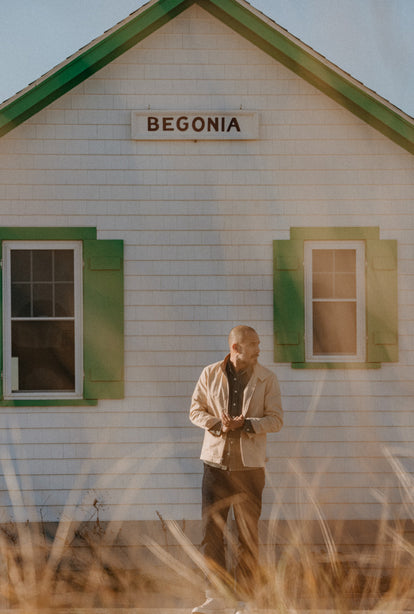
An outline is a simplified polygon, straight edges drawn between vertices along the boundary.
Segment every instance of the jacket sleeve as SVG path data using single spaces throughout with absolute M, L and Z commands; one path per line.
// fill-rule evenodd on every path
M 207 368 L 205 368 L 201 374 L 193 393 L 191 401 L 190 412 L 190 421 L 195 425 L 207 430 L 209 430 L 220 423 L 221 421 L 219 417 L 213 415 L 208 406 L 208 390 L 207 386 L 208 378 Z
M 272 374 L 272 376 L 266 379 L 266 383 L 264 397 L 263 417 L 259 417 L 249 416 L 249 419 L 256 434 L 264 433 L 279 432 L 283 425 L 283 411 L 281 401 L 281 396 L 279 384 L 276 375 Z

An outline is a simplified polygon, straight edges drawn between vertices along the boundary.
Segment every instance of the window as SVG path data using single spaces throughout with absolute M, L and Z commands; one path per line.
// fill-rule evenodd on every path
M 360 362 L 365 361 L 365 251 L 363 242 L 345 242 L 339 245 L 335 242 L 312 242 L 306 241 L 304 247 L 305 289 L 305 355 L 307 361 Z
M 2 243 L 3 293 L 2 310 L 2 388 L 1 405 L 16 405 L 95 404 L 99 398 L 121 398 L 123 394 L 123 241 L 114 240 L 97 240 L 95 228 L 0 228 L 0 239 Z
M 397 244 L 395 240 L 380 239 L 378 227 L 345 228 L 291 228 L 289 240 L 274 240 L 274 333 L 276 362 L 290 362 L 294 368 L 317 368 L 324 367 L 339 368 L 348 366 L 378 368 L 382 362 L 398 362 Z
M 82 398 L 83 388 L 82 329 L 82 287 L 81 283 L 82 261 L 82 243 L 63 242 L 35 242 L 25 243 L 4 241 L 3 246 L 4 296 L 4 398 L 44 397 Z

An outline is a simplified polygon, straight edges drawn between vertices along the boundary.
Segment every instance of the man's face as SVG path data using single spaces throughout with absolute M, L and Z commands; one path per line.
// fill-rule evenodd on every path
M 244 335 L 241 341 L 237 343 L 238 348 L 237 361 L 239 367 L 242 368 L 252 367 L 257 363 L 260 352 L 260 339 L 256 333 L 251 332 Z

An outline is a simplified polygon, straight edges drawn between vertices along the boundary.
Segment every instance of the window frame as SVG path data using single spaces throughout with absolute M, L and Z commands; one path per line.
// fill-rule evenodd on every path
M 83 281 L 82 277 L 83 259 L 82 241 L 38 240 L 29 241 L 23 240 L 4 240 L 2 245 L 3 277 L 3 396 L 4 400 L 45 400 L 68 399 L 82 399 L 83 395 Z M 73 250 L 74 264 L 74 340 L 75 382 L 74 391 L 13 391 L 13 360 L 11 346 L 11 326 L 13 319 L 11 311 L 11 251 L 16 250 Z M 30 321 L 52 321 L 50 317 L 24 318 Z M 66 318 L 55 318 L 54 320 L 63 320 Z
M 379 369 L 382 363 L 399 362 L 399 350 L 398 265 L 398 243 L 396 239 L 380 237 L 380 227 L 291 227 L 287 238 L 279 238 L 273 241 L 274 351 L 274 363 L 290 363 L 293 369 Z M 363 241 L 365 245 L 366 275 L 366 362 L 308 362 L 305 357 L 305 308 L 304 285 L 304 241 L 333 241 L 337 244 L 346 241 Z
M 365 245 L 363 241 L 331 241 L 327 240 L 321 241 L 315 241 L 305 240 L 304 245 L 304 280 L 305 302 L 305 362 L 339 363 L 338 362 L 356 363 L 365 362 L 366 358 L 366 316 L 365 283 Z M 356 354 L 313 354 L 313 328 L 313 277 L 312 254 L 313 250 L 333 250 L 337 251 L 351 249 L 356 251 L 356 295 L 355 299 L 356 307 Z M 338 302 L 345 302 L 345 299 L 338 299 Z
M 3 395 L 3 377 L 0 378 L 0 407 L 71 407 L 96 406 L 101 399 L 123 399 L 125 395 L 124 342 L 124 240 L 115 238 L 108 239 L 98 238 L 96 227 L 90 226 L 81 227 L 63 226 L 32 227 L 27 226 L 0 226 L 0 241 L 81 241 L 83 249 L 83 369 L 83 394 L 81 399 L 65 399 L 61 397 L 54 399 L 5 399 Z M 3 317 L 2 312 L 0 318 L 0 370 L 3 374 Z M 1 313 L 3 308 L 3 298 L 0 303 Z M 0 278 L 4 272 L 0 267 Z M 1 280 L 0 290 L 2 293 L 3 285 Z

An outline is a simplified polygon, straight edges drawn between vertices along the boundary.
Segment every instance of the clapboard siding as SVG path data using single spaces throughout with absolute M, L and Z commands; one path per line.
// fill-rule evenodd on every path
M 64 446 L 67 440 L 77 440 L 77 445 L 88 445 L 92 446 L 109 443 L 114 445 L 145 444 L 149 440 L 161 444 L 173 442 L 178 445 L 198 443 L 199 437 L 190 426 L 181 426 L 170 424 L 171 420 L 167 420 L 164 426 L 149 427 L 143 426 L 118 428 L 114 427 L 94 428 L 72 428 L 59 429 L 47 428 L 19 430 L 19 444 L 6 434 L 1 437 L 0 445 L 21 445 L 28 449 L 32 445 L 47 445 L 47 441 L 54 441 L 56 446 Z M 394 426 L 361 425 L 351 427 L 342 425 L 330 426 L 312 426 L 301 424 L 291 427 L 288 422 L 284 428 L 283 443 L 296 443 L 305 437 L 307 442 L 311 443 L 318 442 L 322 443 L 329 442 L 349 444 L 350 441 L 357 444 L 361 442 L 384 444 L 404 443 L 407 439 L 411 442 L 414 432 L 414 427 L 406 425 L 402 427 Z M 301 434 L 298 438 L 298 426 L 302 430 Z
M 382 183 L 390 189 L 392 185 L 405 185 L 409 189 L 412 178 L 412 170 L 388 170 L 384 169 L 374 170 L 306 169 L 285 169 L 281 170 L 277 169 L 264 170 L 260 167 L 254 170 L 240 169 L 225 170 L 218 168 L 213 170 L 207 169 L 188 169 L 186 172 L 166 169 L 102 170 L 77 170 L 78 182 L 84 186 L 97 186 L 107 182 L 116 190 L 118 185 L 122 188 L 141 186 L 158 186 L 161 182 L 170 186 L 208 186 L 214 182 L 216 189 L 224 186 L 231 191 L 234 183 L 236 188 L 246 185 L 251 189 L 257 185 L 262 189 L 266 186 L 282 186 L 286 189 L 293 185 L 296 189 L 313 184 L 321 189 L 325 186 L 338 186 L 342 180 L 349 189 L 353 186 L 361 186 L 365 188 L 373 183 L 377 185 Z M 63 170 L 32 170 L 14 171 L 9 169 L 5 171 L 0 171 L 0 181 L 4 184 L 6 180 L 11 186 L 65 186 L 73 181 L 73 169 Z
M 70 483 L 74 486 L 78 477 L 87 466 L 88 471 L 81 476 L 82 483 L 92 487 L 105 480 L 112 480 L 121 474 L 130 480 L 132 485 L 141 486 L 145 479 L 156 485 L 158 476 L 168 476 L 170 486 L 175 480 L 175 476 L 180 475 L 187 485 L 200 478 L 202 471 L 201 465 L 194 467 L 194 458 L 171 458 L 168 463 L 156 462 L 146 463 L 136 457 L 123 458 L 118 462 L 111 459 L 95 458 L 54 459 L 53 461 L 45 459 L 31 459 L 29 464 L 19 460 L 19 481 L 22 487 L 29 490 L 37 477 L 50 479 L 51 487 L 65 476 L 66 484 Z M 274 487 L 279 487 L 292 479 L 292 463 L 305 478 L 314 484 L 339 486 L 344 483 L 362 487 L 369 478 L 371 486 L 380 487 L 388 482 L 395 483 L 394 474 L 390 465 L 385 458 L 375 458 L 375 462 L 364 461 L 343 457 L 335 457 L 328 461 L 320 457 L 308 457 L 301 459 L 292 459 L 273 456 L 269 456 L 267 467 L 268 474 Z M 413 469 L 413 458 L 402 458 L 403 465 L 409 470 Z M 13 468 L 5 464 L 4 477 L 15 476 Z M 185 475 L 190 476 L 187 482 Z M 152 472 L 148 474 L 149 466 Z M 45 468 L 50 469 L 46 473 Z
M 346 411 L 347 403 L 345 399 L 333 410 L 333 402 L 326 399 L 325 404 L 318 404 L 317 411 L 310 413 L 304 410 L 296 410 L 296 397 L 287 397 L 285 407 L 287 411 L 285 428 L 294 430 L 298 427 L 316 428 L 341 427 L 365 428 L 380 427 L 390 429 L 391 434 L 399 429 L 414 426 L 414 415 L 409 406 L 409 399 L 404 403 L 404 396 L 401 402 L 389 407 L 389 401 L 381 407 L 375 407 L 375 411 L 363 407 L 358 413 Z M 53 429 L 69 435 L 71 429 L 76 433 L 80 425 L 86 431 L 96 430 L 96 414 L 72 410 L 61 413 L 21 413 L 19 417 L 19 429 L 10 425 L 10 431 L 2 430 L 0 443 L 19 440 L 23 437 L 25 442 L 39 430 L 38 438 L 45 431 L 49 438 Z M 105 431 L 111 430 L 116 438 L 118 430 L 153 428 L 155 423 L 163 428 L 167 425 L 180 429 L 189 427 L 187 415 L 182 412 L 182 403 L 186 397 L 178 397 L 176 400 L 172 399 L 169 408 L 136 412 L 132 410 L 122 412 L 122 424 L 120 424 L 119 417 L 109 410 L 99 412 L 103 424 L 100 437 L 105 439 Z M 3 424 L 13 424 L 14 415 L 2 414 Z M 48 426 L 44 427 L 44 414 L 48 416 Z M 391 440 L 392 436 L 388 438 L 384 429 L 384 440 Z M 271 435 L 276 439 L 280 435 Z M 97 434 L 92 439 L 96 440 Z
M 98 501 L 99 507 L 105 508 L 108 503 L 117 506 L 127 503 L 131 506 L 140 505 L 152 507 L 159 502 L 159 489 L 151 488 L 145 481 L 142 485 L 142 489 L 123 486 L 117 487 L 115 477 L 112 483 L 108 480 L 102 489 L 93 489 L 93 492 L 88 492 L 83 489 L 72 489 L 71 493 L 72 501 L 86 507 L 101 495 Z M 376 503 L 376 498 L 371 489 L 364 485 L 358 488 L 326 488 L 317 490 L 321 504 L 330 504 L 351 502 L 361 504 Z M 199 499 L 199 484 L 195 488 L 164 487 L 161 489 L 167 496 L 171 505 L 191 505 L 196 507 Z M 263 499 L 263 504 L 293 505 L 297 499 L 298 486 L 286 486 L 273 491 L 268 487 Z M 33 503 L 37 501 L 51 499 L 51 505 L 64 507 L 67 499 L 67 488 L 55 488 L 51 493 L 50 489 L 43 490 L 39 489 L 36 494 L 36 498 Z M 401 503 L 402 499 L 398 488 L 390 488 L 382 486 L 384 495 L 391 505 Z M 10 498 L 10 504 L 13 500 L 13 496 L 21 491 L 6 491 Z M 22 491 L 26 494 L 26 500 L 30 500 L 30 491 Z M 302 499 L 306 500 L 305 492 Z M 107 500 L 106 504 L 103 497 Z
M 6 170 L 13 170 L 17 179 L 23 179 L 18 170 L 33 171 L 46 171 L 51 177 L 53 171 L 61 171 L 62 166 L 66 172 L 82 168 L 86 171 L 109 171 L 115 172 L 122 171 L 121 177 L 128 179 L 128 173 L 136 172 L 137 156 L 132 154 L 122 154 L 117 160 L 112 157 L 118 153 L 114 151 L 107 155 L 98 153 L 91 157 L 86 153 L 82 155 L 69 155 L 62 152 L 59 147 L 53 148 L 54 141 L 51 141 L 49 152 L 40 154 L 35 158 L 19 153 L 8 155 L 3 153 L 0 157 L 1 175 L 5 175 Z M 321 152 L 317 155 L 291 154 L 286 153 L 272 155 L 271 151 L 266 156 L 261 148 L 255 156 L 255 164 L 263 173 L 260 178 L 267 178 L 269 172 L 282 171 L 316 171 L 326 173 L 327 170 L 342 172 L 345 167 L 350 172 L 357 170 L 371 172 L 372 159 L 370 155 L 360 155 L 356 157 L 351 154 L 338 155 L 332 151 Z M 165 156 L 162 159 L 155 153 L 140 157 L 139 164 L 140 171 L 146 171 L 146 176 L 151 177 L 150 172 L 169 171 L 182 171 L 184 162 L 187 170 L 229 171 L 234 175 L 234 163 L 237 159 L 238 172 L 252 171 L 252 154 L 235 154 L 230 158 L 224 153 L 208 157 L 201 155 L 194 156 L 189 160 L 182 154 Z M 378 155 L 376 159 L 377 170 L 399 173 L 411 172 L 411 167 L 405 168 L 406 156 Z M 55 160 L 50 160 L 49 155 L 58 155 Z M 278 177 L 273 175 L 270 178 L 272 182 Z
M 180 467 L 175 466 L 175 472 L 163 473 L 158 465 L 154 467 L 151 475 L 140 473 L 140 469 L 137 465 L 131 467 L 129 472 L 122 475 L 116 472 L 111 473 L 111 466 L 103 479 L 100 474 L 88 474 L 81 484 L 76 484 L 76 478 L 70 474 L 57 474 L 49 476 L 33 474 L 20 474 L 19 479 L 21 488 L 8 489 L 9 475 L 4 476 L 0 481 L 0 492 L 8 491 L 13 498 L 13 493 L 24 492 L 43 491 L 43 498 L 48 490 L 60 491 L 60 497 L 69 491 L 77 488 L 76 496 L 82 498 L 82 490 L 79 486 L 89 489 L 93 489 L 95 493 L 104 493 L 110 486 L 119 499 L 120 491 L 126 490 L 131 491 L 131 497 L 137 489 L 149 489 L 153 491 L 171 489 L 180 489 L 191 490 L 196 503 L 197 500 L 201 474 L 193 473 L 178 472 Z M 379 489 L 384 488 L 389 492 L 394 492 L 392 471 L 378 472 L 359 472 L 357 476 L 351 472 L 335 472 L 331 471 L 315 478 L 314 474 L 310 472 L 301 473 L 302 478 L 319 492 L 333 493 L 339 488 L 363 488 L 369 490 L 375 488 Z M 282 473 L 281 469 L 289 470 L 286 465 L 272 472 L 272 481 L 273 487 L 270 491 L 267 501 L 272 494 L 279 489 L 289 492 L 290 496 L 294 494 L 295 484 L 292 480 L 289 487 L 286 482 L 286 473 Z
M 6 515 L 56 520 L 62 515 L 88 519 L 157 520 L 157 511 L 165 518 L 199 519 L 201 470 L 199 457 L 202 433 L 188 423 L 189 398 L 202 367 L 225 355 L 228 330 L 243 321 L 256 327 L 262 339 L 262 362 L 276 370 L 280 380 L 286 420 L 284 430 L 269 437 L 264 518 L 276 513 L 286 518 L 315 518 L 303 481 L 310 485 L 327 518 L 380 518 L 383 509 L 373 490 L 378 489 L 397 513 L 403 496 L 393 468 L 383 450 L 392 450 L 407 471 L 413 471 L 414 418 L 412 413 L 414 350 L 414 245 L 412 204 L 414 168 L 413 157 L 195 5 L 0 140 L 0 210 L 3 226 L 30 226 L 96 226 L 99 238 L 125 240 L 125 294 L 126 398 L 121 401 L 101 401 L 97 407 L 2 408 L 0 502 Z M 398 239 L 400 362 L 372 370 L 296 370 L 273 363 L 273 284 L 272 240 L 288 239 L 291 226 L 379 226 L 381 238 Z M 154 109 L 254 110 L 260 113 L 260 140 L 245 142 L 137 142 L 130 139 L 130 113 L 150 106 Z

